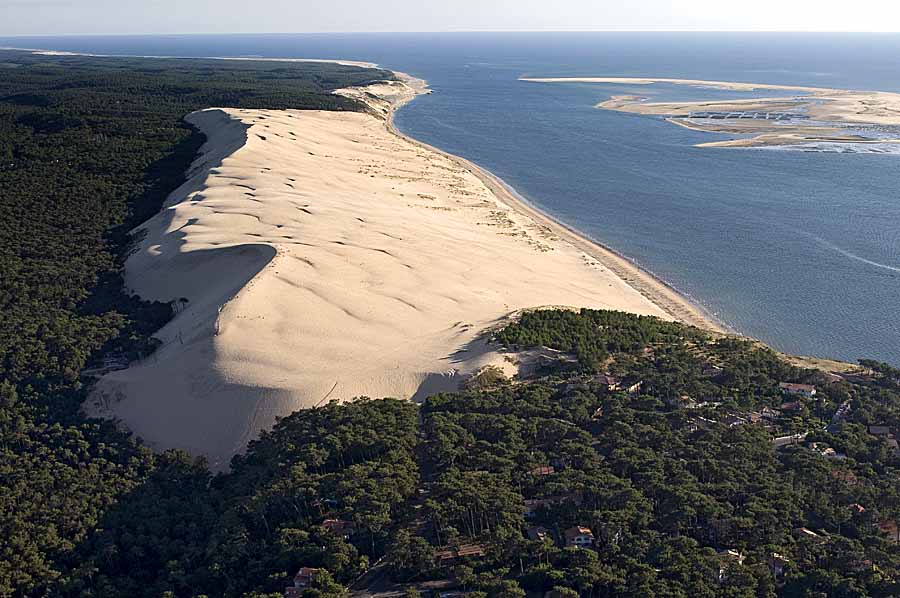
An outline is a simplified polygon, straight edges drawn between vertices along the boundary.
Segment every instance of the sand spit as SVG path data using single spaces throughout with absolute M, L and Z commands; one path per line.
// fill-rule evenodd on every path
M 693 307 L 626 261 L 519 204 L 498 182 L 468 164 L 393 133 L 389 115 L 339 112 L 208 109 L 187 117 L 209 136 L 202 155 L 192 167 L 190 180 L 170 196 L 164 209 L 141 227 L 142 244 L 126 265 L 126 284 L 144 298 L 176 302 L 177 316 L 157 334 L 164 345 L 152 358 L 101 378 L 87 408 L 91 414 L 117 418 L 155 448 L 179 448 L 205 457 L 219 470 L 277 417 L 333 399 L 391 396 L 418 399 L 436 391 L 455 389 L 467 375 L 492 362 L 513 371 L 514 366 L 485 344 L 483 333 L 520 309 L 550 305 L 607 308 L 672 318 L 671 312 L 690 320 Z M 422 92 L 422 85 L 407 79 L 389 84 L 394 106 Z M 704 323 L 703 315 L 693 310 L 695 322 Z M 660 306 L 644 296 L 658 294 Z M 616 274 L 625 272 L 634 287 Z
M 759 90 L 792 91 L 802 95 L 791 97 L 684 102 L 648 102 L 646 97 L 631 95 L 618 95 L 598 104 L 598 108 L 641 114 L 668 116 L 668 121 L 694 130 L 719 133 L 755 135 L 755 137 L 698 144 L 699 147 L 747 147 L 781 145 L 795 145 L 818 142 L 833 143 L 900 143 L 900 139 L 882 134 L 872 135 L 857 131 L 845 131 L 846 127 L 871 126 L 891 127 L 900 125 L 900 93 L 844 90 L 814 87 L 659 78 L 585 77 L 571 78 L 522 78 L 523 81 L 550 83 L 575 82 L 645 85 L 663 83 L 739 91 L 755 91 Z M 760 119 L 734 118 L 715 120 L 703 118 L 691 118 L 691 114 L 704 111 L 725 113 L 762 112 L 802 113 L 809 121 L 774 122 Z
M 157 55 L 102 54 L 40 49 L 20 47 L 0 47 L 0 50 L 7 50 L 22 51 L 41 56 L 78 56 L 100 58 L 124 58 L 122 57 L 157 59 L 182 59 L 269 62 L 306 63 L 326 63 L 365 68 L 378 68 L 377 64 L 371 62 L 335 59 L 303 58 L 273 58 L 257 56 L 232 57 L 210 56 L 201 57 L 189 56 Z

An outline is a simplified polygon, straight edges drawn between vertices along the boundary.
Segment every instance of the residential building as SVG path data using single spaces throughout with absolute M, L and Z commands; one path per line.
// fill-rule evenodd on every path
M 592 532 L 589 528 L 581 526 L 575 526 L 564 531 L 565 542 L 567 547 L 573 547 L 586 548 L 591 546 L 595 543 L 595 538 Z
M 620 389 L 620 383 L 617 378 L 608 374 L 600 374 L 593 377 L 593 382 L 605 388 L 609 392 L 613 392 Z
M 534 541 L 543 541 L 551 538 L 550 531 L 546 527 L 539 526 L 529 528 L 526 532 L 528 539 Z
M 627 387 L 625 388 L 626 392 L 630 395 L 634 395 L 639 393 L 642 389 L 644 383 L 642 379 L 639 381 L 635 382 Z
M 733 549 L 727 549 L 718 552 L 719 562 L 718 581 L 721 582 L 725 580 L 727 576 L 728 569 L 733 566 L 739 566 L 743 564 L 745 558 L 743 554 Z
M 812 385 L 789 383 L 780 383 L 779 386 L 783 393 L 789 395 L 802 396 L 808 398 L 810 398 L 816 395 L 816 387 Z
M 354 523 L 350 521 L 335 519 L 327 519 L 319 526 L 323 529 L 339 537 L 346 539 L 348 539 L 356 533 L 356 528 Z
M 794 529 L 794 536 L 799 539 L 804 539 L 809 540 L 815 543 L 823 543 L 827 541 L 827 537 L 812 531 L 804 527 Z
M 322 570 L 317 568 L 302 567 L 296 573 L 293 580 L 293 586 L 286 588 L 283 594 L 285 598 L 299 598 L 304 592 L 315 580 L 321 574 Z
M 772 420 L 776 419 L 780 417 L 780 412 L 765 405 L 759 412 L 762 418 Z
M 530 470 L 530 474 L 534 476 L 541 477 L 551 475 L 555 473 L 555 468 L 552 466 L 539 466 Z
M 444 566 L 452 564 L 463 558 L 470 558 L 475 559 L 482 558 L 485 554 L 485 546 L 478 544 L 462 544 L 455 547 L 448 547 L 436 552 L 435 556 L 440 566 Z
M 776 552 L 771 552 L 767 560 L 769 567 L 773 575 L 777 578 L 783 575 L 785 566 L 790 562 L 786 557 Z

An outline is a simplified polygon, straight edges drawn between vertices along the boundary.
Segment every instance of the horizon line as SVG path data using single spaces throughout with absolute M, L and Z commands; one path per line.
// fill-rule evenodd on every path
M 152 36 L 211 36 L 216 35 L 227 36 L 262 35 L 357 35 L 368 34 L 372 35 L 431 34 L 498 33 L 745 33 L 842 34 L 900 34 L 900 30 L 839 30 L 817 29 L 646 29 L 526 29 L 460 29 L 438 30 L 410 30 L 390 31 L 386 30 L 370 31 L 357 30 L 337 31 L 264 31 L 228 32 L 204 32 L 188 31 L 178 32 L 74 33 L 0 33 L 1 37 L 129 37 Z

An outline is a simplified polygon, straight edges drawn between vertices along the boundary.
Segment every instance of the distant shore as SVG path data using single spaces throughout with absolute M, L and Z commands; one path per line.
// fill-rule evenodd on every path
M 815 87 L 686 79 L 607 77 L 570 77 L 566 78 L 522 78 L 523 81 L 541 83 L 596 83 L 642 85 L 661 83 L 747 92 L 761 90 L 790 91 L 805 95 L 769 98 L 735 99 L 680 102 L 648 102 L 646 98 L 634 95 L 618 95 L 597 104 L 596 108 L 639 114 L 666 116 L 669 122 L 694 130 L 715 133 L 750 135 L 754 137 L 702 143 L 697 147 L 751 147 L 796 145 L 806 143 L 857 143 L 864 144 L 885 143 L 900 144 L 900 138 L 872 136 L 856 131 L 849 132 L 844 129 L 862 126 L 900 126 L 900 94 L 891 92 L 846 90 Z M 785 121 L 779 122 L 763 118 L 748 118 L 738 115 L 757 113 L 779 112 L 785 114 Z M 716 119 L 695 116 L 704 112 L 719 112 Z

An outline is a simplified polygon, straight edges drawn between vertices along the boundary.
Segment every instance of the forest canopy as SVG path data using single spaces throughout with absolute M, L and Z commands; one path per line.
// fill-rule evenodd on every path
M 388 72 L 333 64 L 54 56 L 0 50 L 0 597 L 157 597 L 338 598 L 382 587 L 410 597 L 452 591 L 476 598 L 529 596 L 646 597 L 900 596 L 900 446 L 900 374 L 889 365 L 869 360 L 841 375 L 798 367 L 757 343 L 648 317 L 598 310 L 529 311 L 494 334 L 491 341 L 524 367 L 517 379 L 486 372 L 463 391 L 430 396 L 422 405 L 390 398 L 330 404 L 286 416 L 233 460 L 230 471 L 213 476 L 203 461 L 173 450 L 158 455 L 111 423 L 85 419 L 78 410 L 93 379 L 85 373 L 111 354 L 130 362 L 154 351 L 153 332 L 171 317 L 171 305 L 143 302 L 123 288 L 122 269 L 132 241 L 129 230 L 158 211 L 166 195 L 178 185 L 204 138 L 182 121 L 187 112 L 212 106 L 362 110 L 361 106 L 330 91 L 391 76 Z
M 78 412 L 89 382 L 81 373 L 110 354 L 125 362 L 145 356 L 156 348 L 151 335 L 172 316 L 169 304 L 143 302 L 123 289 L 122 268 L 130 246 L 129 230 L 159 211 L 165 197 L 180 184 L 204 137 L 182 120 L 189 112 L 210 107 L 224 107 L 362 110 L 362 106 L 331 91 L 393 76 L 385 71 L 332 64 L 180 59 L 112 58 L 38 55 L 17 51 L 0 51 L 0 539 L 0 595 L 40 595 L 60 576 L 74 548 L 96 524 L 102 513 L 139 485 L 153 482 L 156 468 L 175 473 L 191 468 L 167 457 L 158 457 L 106 423 L 85 421 Z

